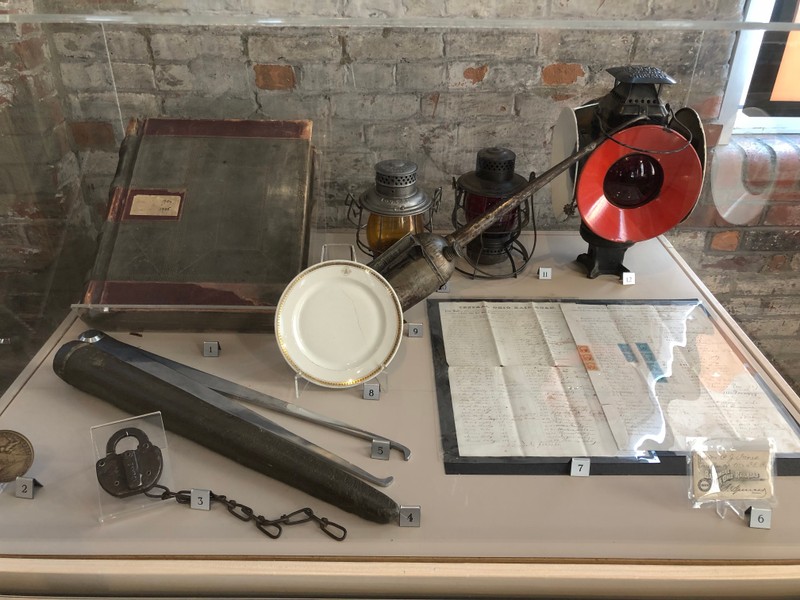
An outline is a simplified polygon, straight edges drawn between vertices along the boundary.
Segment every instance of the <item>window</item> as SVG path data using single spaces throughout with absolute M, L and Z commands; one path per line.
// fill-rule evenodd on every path
M 725 143 L 731 133 L 800 133 L 800 68 L 800 31 L 777 31 L 741 30 L 731 69 L 731 73 L 720 115 L 724 127 L 721 142 Z M 744 19 L 749 22 L 780 23 L 800 23 L 800 2 L 796 0 L 758 0 L 750 2 Z

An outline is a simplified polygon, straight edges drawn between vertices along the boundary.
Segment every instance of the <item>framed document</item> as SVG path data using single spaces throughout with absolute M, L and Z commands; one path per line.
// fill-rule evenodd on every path
M 462 301 L 428 301 L 428 307 L 445 466 L 447 473 L 499 473 L 568 474 L 574 457 L 590 458 L 592 474 L 685 474 L 691 439 L 699 437 L 772 438 L 778 453 L 778 474 L 800 474 L 800 428 L 797 421 L 727 341 L 699 300 L 624 302 L 466 300 Z

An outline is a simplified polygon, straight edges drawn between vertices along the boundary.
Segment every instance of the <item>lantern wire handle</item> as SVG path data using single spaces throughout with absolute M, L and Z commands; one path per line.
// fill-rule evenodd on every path
M 348 209 L 347 214 L 347 218 L 350 223 L 356 226 L 356 243 L 359 249 L 370 257 L 375 258 L 375 253 L 361 240 L 361 232 L 367 227 L 363 222 L 363 207 L 353 194 L 348 192 L 345 202 Z
M 692 133 L 688 128 L 685 128 L 688 135 L 684 135 L 667 125 L 663 125 L 664 130 L 675 131 L 683 137 L 687 139 L 686 143 L 677 149 L 667 150 L 656 150 L 636 147 L 622 142 L 617 139 L 606 131 L 601 120 L 598 119 L 598 125 L 602 136 L 621 146 L 633 151 L 648 154 L 674 154 L 682 152 L 692 145 L 693 138 Z M 674 120 L 674 113 L 669 105 L 667 105 L 668 115 Z
M 356 243 L 359 249 L 372 258 L 376 257 L 381 253 L 371 249 L 361 238 L 362 231 L 366 230 L 367 224 L 363 222 L 363 217 L 364 209 L 362 204 L 352 193 L 348 192 L 344 202 L 347 207 L 347 218 L 350 223 L 356 227 Z M 438 210 L 441 203 L 442 193 L 442 187 L 440 186 L 434 191 L 430 207 L 425 211 L 426 215 L 426 219 L 422 225 L 425 230 L 432 233 L 433 229 L 433 221 L 434 215 Z

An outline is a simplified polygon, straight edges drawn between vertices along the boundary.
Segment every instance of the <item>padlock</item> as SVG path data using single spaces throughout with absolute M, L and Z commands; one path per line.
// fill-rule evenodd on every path
M 123 498 L 145 492 L 154 486 L 158 481 L 161 475 L 163 467 L 163 460 L 160 448 L 152 443 L 144 432 L 137 428 L 129 427 L 117 431 L 107 442 L 105 457 L 97 461 L 96 470 L 98 481 L 104 490 L 115 497 Z M 138 442 L 137 448 L 117 453 L 116 448 L 119 443 L 127 437 L 134 437 Z

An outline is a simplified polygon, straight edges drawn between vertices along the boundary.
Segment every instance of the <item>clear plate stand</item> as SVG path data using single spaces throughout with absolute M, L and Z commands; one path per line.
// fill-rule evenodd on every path
M 340 260 L 344 259 L 358 262 L 355 248 L 352 244 L 336 243 L 323 244 L 321 249 L 320 262 L 325 262 L 329 260 Z M 379 383 L 380 389 L 379 395 L 389 390 L 389 377 L 385 370 L 375 377 L 361 385 L 343 389 L 361 390 L 362 397 L 369 400 L 369 388 L 363 387 L 367 384 Z M 304 378 L 300 373 L 296 373 L 294 379 L 295 398 L 299 399 L 304 391 L 311 385 L 317 385 L 312 382 Z
M 380 373 L 368 381 L 358 385 L 350 387 L 343 387 L 342 390 L 349 390 L 352 392 L 357 391 L 358 395 L 368 400 L 378 400 L 381 395 L 389 391 L 389 375 L 385 369 Z M 294 382 L 295 398 L 299 399 L 309 386 L 322 387 L 303 377 L 300 373 L 296 373 L 294 377 Z M 377 382 L 380 386 L 378 396 L 373 398 L 369 397 L 369 389 L 368 384 L 373 384 Z

